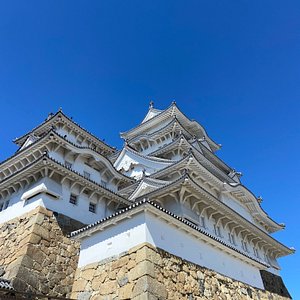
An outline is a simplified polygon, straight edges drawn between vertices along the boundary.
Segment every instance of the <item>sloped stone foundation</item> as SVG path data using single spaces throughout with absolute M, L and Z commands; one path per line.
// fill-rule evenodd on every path
M 11 280 L 12 285 L 17 291 L 26 292 L 55 296 L 66 296 L 70 293 L 78 261 L 79 253 L 79 243 L 73 241 L 66 237 L 66 229 L 76 225 L 81 226 L 84 224 L 74 224 L 66 217 L 60 216 L 59 220 L 53 212 L 41 207 L 39 207 L 34 210 L 22 216 L 0 225 L 0 265 L 2 268 L 2 276 L 7 279 Z M 68 226 L 63 226 L 64 221 Z
M 276 291 L 261 290 L 224 276 L 213 271 L 181 259 L 146 243 L 134 248 L 119 256 L 88 265 L 76 271 L 75 281 L 73 287 L 71 297 L 75 299 L 107 300 L 112 299 L 185 299 L 189 300 L 196 299 L 216 299 L 224 300 L 235 299 L 276 300 L 290 299 L 289 294 Z

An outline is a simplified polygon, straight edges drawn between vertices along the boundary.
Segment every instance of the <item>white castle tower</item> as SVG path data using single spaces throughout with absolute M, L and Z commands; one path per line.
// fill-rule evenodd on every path
M 256 197 L 240 181 L 241 173 L 234 170 L 216 156 L 215 152 L 220 149 L 220 145 L 213 141 L 201 125 L 185 116 L 174 102 L 165 110 L 156 109 L 151 101 L 147 114 L 140 125 L 120 135 L 124 140 L 124 148 L 118 152 L 81 127 L 61 111 L 50 115 L 43 123 L 14 142 L 21 147 L 14 155 L 0 164 L 0 224 L 19 224 L 23 218 L 31 218 L 32 212 L 42 207 L 38 213 L 55 219 L 61 228 L 64 244 L 75 247 L 62 257 L 76 257 L 66 290 L 61 283 L 55 295 L 66 296 L 72 291 L 72 297 L 80 299 L 177 299 L 209 299 L 214 295 L 224 294 L 224 281 L 231 279 L 232 285 L 226 285 L 226 289 L 252 299 L 274 293 L 281 299 L 290 298 L 279 276 L 280 266 L 276 260 L 295 251 L 273 238 L 271 234 L 285 227 L 269 217 L 260 205 L 261 199 Z M 0 262 L 3 266 L 4 278 L 15 282 L 16 290 L 23 289 L 43 293 L 38 284 L 29 283 L 15 269 L 16 265 L 8 258 L 1 260 L 4 250 L 0 245 Z M 175 260 L 177 269 L 175 273 L 165 272 Z M 218 281 L 216 291 L 207 283 L 213 279 Z M 61 258 L 60 252 L 51 263 L 55 265 Z M 33 272 L 37 281 L 43 281 L 39 276 L 39 272 Z M 11 232 L 0 236 L 9 240 Z M 40 250 L 41 240 L 33 245 Z M 44 276 L 56 278 L 50 271 Z M 62 272 L 68 272 L 67 265 L 62 267 Z M 77 260 L 79 243 L 80 249 L 78 265 Z M 189 288 L 178 288 L 180 283 Z M 172 279 L 176 284 L 177 288 L 171 285 Z M 52 247 L 61 247 L 54 243 Z

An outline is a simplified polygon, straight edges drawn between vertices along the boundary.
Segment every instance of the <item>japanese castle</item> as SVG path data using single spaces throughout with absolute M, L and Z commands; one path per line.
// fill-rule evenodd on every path
M 272 237 L 272 233 L 284 229 L 284 224 L 275 222 L 261 207 L 261 198 L 254 195 L 241 181 L 241 174 L 222 161 L 215 153 L 221 148 L 207 133 L 201 124 L 188 118 L 174 102 L 164 110 L 157 109 L 151 101 L 148 110 L 142 122 L 134 128 L 120 134 L 125 143 L 121 151 L 111 147 L 68 117 L 60 110 L 54 114 L 50 114 L 44 122 L 14 141 L 19 148 L 17 152 L 0 164 L 0 236 L 3 245 L 0 249 L 0 292 L 2 281 L 17 293 L 29 292 L 82 299 L 212 299 L 214 294 L 222 295 L 223 291 L 204 290 L 210 288 L 205 282 L 208 273 L 202 278 L 198 273 L 201 268 L 223 277 L 244 284 L 247 294 L 244 299 L 256 299 L 253 293 L 274 293 L 283 299 L 290 298 L 279 275 L 280 269 L 278 258 L 294 253 L 294 249 L 286 246 Z M 181 261 L 182 270 L 185 274 L 183 287 L 189 285 L 189 264 L 193 264 L 198 271 L 196 281 L 204 283 L 187 292 L 174 290 L 171 286 L 172 281 L 162 270 L 162 264 L 172 261 L 171 256 Z M 118 262 L 145 245 L 161 258 L 157 263 L 150 257 L 146 257 L 136 277 L 130 272 L 142 263 L 136 258 L 131 270 L 128 264 L 133 260 L 131 256 L 123 266 L 122 283 L 118 280 L 118 275 L 112 276 L 113 267 L 103 269 L 107 279 L 98 280 L 99 265 Z M 55 278 L 57 271 L 38 261 L 27 248 L 45 252 L 51 266 L 61 264 L 61 272 L 66 275 L 58 280 L 60 288 L 55 289 Z M 48 234 L 44 233 L 48 221 L 53 225 L 56 221 L 62 228 L 61 243 L 51 237 L 51 229 Z M 156 281 L 160 291 L 150 290 L 137 291 L 138 281 L 145 276 L 150 289 L 150 279 Z M 22 230 L 25 219 L 32 220 L 31 238 L 26 240 Z M 30 281 L 19 271 L 21 267 L 34 273 L 35 279 Z M 89 276 L 81 275 L 94 266 L 95 270 Z M 24 264 L 25 255 L 32 259 L 32 264 Z M 56 254 L 55 248 L 67 249 Z M 74 258 L 74 267 L 67 262 Z M 145 262 L 152 263 L 154 271 L 148 266 Z M 41 237 L 33 242 L 32 235 Z M 163 259 L 159 251 L 165 253 Z M 42 217 L 33 219 L 33 215 Z M 64 279 L 66 288 L 61 283 Z

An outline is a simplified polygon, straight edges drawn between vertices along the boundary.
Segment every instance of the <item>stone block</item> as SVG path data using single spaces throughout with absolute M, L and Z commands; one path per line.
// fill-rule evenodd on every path
M 78 294 L 77 299 L 80 300 L 89 300 L 91 296 L 91 292 L 81 292 L 79 293 Z
M 116 281 L 107 281 L 100 285 L 100 294 L 103 295 L 108 295 L 113 293 L 117 290 L 117 286 Z
M 84 279 L 89 281 L 93 279 L 95 272 L 95 270 L 93 269 L 88 269 L 83 271 L 82 270 L 81 277 Z
M 145 260 L 148 260 L 155 264 L 160 265 L 161 265 L 162 261 L 160 255 L 152 248 L 148 247 L 148 245 L 146 245 L 138 250 L 137 249 L 136 256 L 136 263 L 138 263 Z
M 72 292 L 78 292 L 85 291 L 85 289 L 87 285 L 87 281 L 82 279 L 78 279 L 80 280 L 76 280 L 73 285 Z
M 137 266 L 133 268 L 129 271 L 128 276 L 130 282 L 135 280 L 145 275 L 150 275 L 148 276 L 154 277 L 155 276 L 155 272 L 154 265 L 152 262 L 145 260 L 136 265 Z
M 125 275 L 123 277 L 119 277 L 117 280 L 120 287 L 122 287 L 128 283 L 129 281 L 128 277 Z
M 129 260 L 129 258 L 127 254 L 126 256 L 124 256 L 111 263 L 111 270 L 114 270 L 120 268 L 125 265 L 128 264 Z
M 132 300 L 160 300 L 160 299 L 150 293 L 146 292 L 136 297 L 132 298 Z M 169 298 L 172 299 L 177 299 L 175 298 Z
M 136 297 L 142 294 L 147 292 L 159 298 L 160 299 L 165 299 L 167 298 L 167 294 L 166 287 L 162 284 L 160 283 L 156 280 L 148 276 L 144 276 L 140 278 L 139 278 L 136 283 L 134 287 L 132 297 Z
M 119 299 L 131 299 L 132 297 L 132 292 L 134 284 L 135 283 L 129 283 L 125 285 L 120 288 L 119 287 L 118 294 Z
M 36 223 L 33 227 L 32 232 L 44 239 L 48 241 L 50 241 L 50 237 L 49 230 L 47 230 L 43 225 L 43 227 L 37 224 Z

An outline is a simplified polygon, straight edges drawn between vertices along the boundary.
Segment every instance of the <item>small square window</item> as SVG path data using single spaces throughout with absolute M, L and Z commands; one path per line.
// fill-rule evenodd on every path
M 77 195 L 71 194 L 70 197 L 69 202 L 72 204 L 77 205 Z
M 107 186 L 107 182 L 103 180 L 101 180 L 101 185 L 106 188 Z
M 89 211 L 93 213 L 96 213 L 96 204 L 92 203 L 91 201 L 89 204 Z
M 90 179 L 91 175 L 89 172 L 84 171 L 84 177 L 88 179 Z

